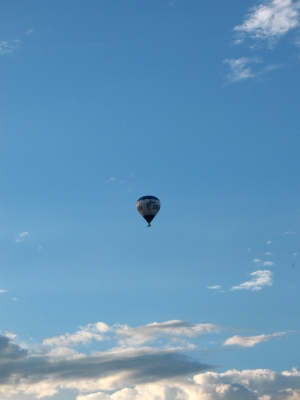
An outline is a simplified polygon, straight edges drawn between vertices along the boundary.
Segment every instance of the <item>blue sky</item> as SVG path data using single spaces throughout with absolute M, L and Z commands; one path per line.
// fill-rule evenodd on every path
M 50 396 L 54 400 L 170 400 L 174 399 L 247 400 L 300 399 L 299 332 L 299 255 L 300 209 L 299 184 L 300 2 L 295 0 L 238 1 L 154 0 L 23 1 L 2 2 L 0 31 L 1 149 L 0 391 L 2 399 L 31 400 Z M 158 196 L 162 208 L 149 229 L 135 208 L 136 200 L 145 195 Z

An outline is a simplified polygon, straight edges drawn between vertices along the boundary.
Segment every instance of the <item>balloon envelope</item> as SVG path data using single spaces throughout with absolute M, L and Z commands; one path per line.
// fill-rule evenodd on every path
M 148 223 L 150 227 L 150 223 L 159 211 L 161 206 L 160 201 L 157 197 L 148 195 L 150 196 L 144 196 L 138 199 L 136 206 L 138 211 L 142 216 Z

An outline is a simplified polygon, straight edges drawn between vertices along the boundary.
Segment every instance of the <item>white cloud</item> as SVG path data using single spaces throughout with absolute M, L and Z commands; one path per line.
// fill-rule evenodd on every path
M 28 35 L 33 34 L 35 32 L 34 29 L 28 29 L 25 33 Z
M 228 64 L 230 68 L 230 71 L 227 77 L 229 81 L 229 82 L 233 83 L 234 82 L 238 82 L 247 79 L 252 78 L 256 76 L 255 72 L 253 70 L 253 65 L 261 62 L 261 60 L 260 59 L 256 57 L 252 58 L 246 57 L 240 57 L 242 58 L 234 59 L 228 59 L 224 60 L 224 63 Z
M 27 349 L 13 342 L 15 334 L 0 336 L 0 399 L 23 398 L 34 399 L 63 394 L 70 390 L 78 392 L 77 400 L 197 400 L 264 400 L 270 395 L 270 399 L 296 399 L 300 392 L 300 372 L 296 369 L 279 373 L 268 370 L 246 370 L 242 371 L 232 370 L 219 374 L 211 371 L 213 367 L 202 363 L 197 359 L 186 356 L 181 348 L 151 347 L 113 347 L 115 342 L 107 341 L 110 348 L 105 351 L 100 351 L 89 354 L 77 353 L 73 348 L 60 346 L 60 342 L 52 342 L 53 347 L 49 350 L 45 346 Z M 156 323 L 129 329 L 149 338 L 149 328 L 172 337 L 171 326 L 176 330 L 178 336 L 185 335 L 189 337 L 211 330 L 206 324 L 189 324 L 178 321 L 168 321 L 164 323 Z M 97 324 L 89 324 L 79 331 L 93 330 L 113 336 L 122 326 L 109 327 L 102 322 Z M 252 339 L 255 344 L 281 334 L 272 334 Z M 67 344 L 73 346 L 71 339 Z M 71 335 L 61 335 L 70 338 Z
M 246 370 L 240 371 L 234 370 L 230 370 L 220 374 L 212 372 L 209 372 L 195 376 L 194 381 L 202 386 L 208 395 L 207 399 L 216 400 L 222 399 L 227 400 L 280 400 L 292 398 L 296 400 L 300 399 L 300 379 L 298 370 L 289 371 L 285 371 L 281 373 L 276 373 L 270 370 L 264 369 L 257 369 L 255 370 Z M 289 395 L 285 392 L 290 389 Z
M 62 347 L 75 347 L 81 344 L 85 345 L 90 344 L 93 340 L 102 341 L 115 339 L 118 345 L 120 345 L 124 348 L 133 346 L 138 347 L 148 342 L 152 342 L 158 339 L 163 338 L 172 342 L 180 340 L 183 338 L 190 338 L 205 334 L 219 332 L 222 328 L 212 324 L 196 324 L 188 323 L 178 320 L 173 320 L 160 323 L 155 322 L 147 325 L 133 328 L 127 325 L 116 324 L 111 327 L 102 322 L 87 325 L 76 332 L 72 334 L 68 333 L 61 335 L 48 338 L 43 341 L 43 346 Z M 185 342 L 185 346 L 190 346 L 190 343 Z
M 214 292 L 217 293 L 225 293 L 226 291 L 222 289 L 222 285 L 214 285 L 212 286 L 207 286 L 207 289 L 212 290 L 216 291 Z
M 291 235 L 296 234 L 300 231 L 292 231 L 288 230 L 288 231 L 278 233 L 277 235 Z
M 223 373 L 208 372 L 196 375 L 193 379 L 175 379 L 154 383 L 137 385 L 133 387 L 127 387 L 117 391 L 112 394 L 102 391 L 85 395 L 79 395 L 76 400 L 171 400 L 171 399 L 184 400 L 280 400 L 291 399 L 296 400 L 300 400 L 300 373 L 295 369 L 291 371 L 284 371 L 280 373 L 265 369 L 258 369 L 254 370 L 230 370 Z
M 5 289 L 0 289 L 0 293 L 4 293 L 8 291 Z
M 29 234 L 29 232 L 23 232 L 16 238 L 15 242 L 16 240 L 16 243 L 19 243 L 25 241 Z
M 267 65 L 263 64 L 263 60 L 257 57 L 243 57 L 235 59 L 227 59 L 223 61 L 225 64 L 229 65 L 230 70 L 227 75 L 227 79 L 229 83 L 234 83 L 246 80 L 252 78 L 260 78 L 269 72 L 282 66 L 280 65 L 275 65 L 271 64 Z
M 259 270 L 248 274 L 253 277 L 250 281 L 247 281 L 237 286 L 233 286 L 230 290 L 239 290 L 243 289 L 247 290 L 251 290 L 255 291 L 260 290 L 265 286 L 272 286 L 273 283 L 272 278 L 272 272 L 268 270 Z
M 53 395 L 64 389 L 71 389 L 87 393 L 110 390 L 120 390 L 129 386 L 140 385 L 178 378 L 178 379 L 213 368 L 196 359 L 186 356 L 180 349 L 172 348 L 153 348 L 149 347 L 131 348 L 112 348 L 107 351 L 95 352 L 90 355 L 77 353 L 74 349 L 66 347 L 57 347 L 47 352 L 47 348 L 29 350 L 13 343 L 12 339 L 5 336 L 0 336 L 0 357 L 1 361 L 0 376 L 0 398 L 3 399 L 10 396 L 15 396 L 19 394 L 30 395 L 36 398 Z
M 273 49 L 280 38 L 292 30 L 300 26 L 300 0 L 259 0 L 259 4 L 249 9 L 249 13 L 245 17 L 243 23 L 234 27 L 235 36 L 234 45 L 241 45 L 247 37 L 251 39 L 251 44 L 249 47 L 251 51 L 262 48 L 262 44 L 267 44 L 269 48 Z M 230 71 L 227 77 L 229 83 L 238 82 L 253 78 L 260 79 L 271 71 L 284 66 L 284 62 L 275 63 L 270 62 L 266 63 L 262 58 L 256 57 L 244 57 L 235 58 L 227 58 L 224 62 L 229 65 Z M 300 42 L 298 36 L 291 41 L 297 46 Z M 266 58 L 271 53 L 267 53 L 264 58 Z
M 17 50 L 20 44 L 20 41 L 18 40 L 14 40 L 10 41 L 0 41 L 0 55 L 4 55 L 13 54 L 15 50 Z
M 13 333 L 9 332 L 5 332 L 5 336 L 10 339 L 14 339 L 17 335 Z
M 267 261 L 263 263 L 263 266 L 267 266 L 271 267 L 275 265 L 275 263 L 270 261 Z
M 77 346 L 80 344 L 89 344 L 92 340 L 101 341 L 105 340 L 106 338 L 102 333 L 109 331 L 109 326 L 102 322 L 99 322 L 95 324 L 89 324 L 85 327 L 83 327 L 78 331 L 73 334 L 68 333 L 64 335 L 56 336 L 49 338 L 45 339 L 42 343 L 46 346 L 60 346 L 64 347 L 71 346 Z
M 260 335 L 256 336 L 242 337 L 237 335 L 229 338 L 223 343 L 223 346 L 238 345 L 238 346 L 247 347 L 252 347 L 256 345 L 257 344 L 268 341 L 275 337 L 281 336 L 285 334 L 285 332 L 280 332 L 282 333 L 277 333 L 269 335 Z
M 262 261 L 259 259 L 253 259 L 253 262 L 258 263 Z
M 134 346 L 143 344 L 147 342 L 156 340 L 160 337 L 178 338 L 183 337 L 187 337 L 189 338 L 218 331 L 222 328 L 212 324 L 192 324 L 177 320 L 172 320 L 160 323 L 155 322 L 147 325 L 135 328 L 132 328 L 125 325 L 116 326 L 115 331 L 120 338 L 120 344 L 127 346 Z
M 299 1 L 287 0 L 267 0 L 258 5 L 251 8 L 242 25 L 237 26 L 233 29 L 239 33 L 251 35 L 249 36 L 256 39 L 268 39 L 274 40 L 284 35 L 292 29 L 296 28 L 299 24 Z
M 271 244 L 272 242 L 273 241 L 269 240 L 265 243 L 267 244 Z

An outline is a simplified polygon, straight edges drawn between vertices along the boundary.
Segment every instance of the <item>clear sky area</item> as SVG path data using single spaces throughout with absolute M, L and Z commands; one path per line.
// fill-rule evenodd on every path
M 0 6 L 0 211 L 1 233 L 0 266 L 0 400 L 300 400 L 300 178 L 300 2 L 296 0 L 2 0 Z M 149 228 L 136 209 L 136 200 L 145 195 L 157 196 L 162 207 Z

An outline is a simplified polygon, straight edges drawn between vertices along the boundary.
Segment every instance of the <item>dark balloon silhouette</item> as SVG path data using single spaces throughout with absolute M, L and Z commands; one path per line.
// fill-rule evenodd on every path
M 154 218 L 159 211 L 161 206 L 160 201 L 157 197 L 148 195 L 150 196 L 144 196 L 138 199 L 136 205 L 137 210 L 148 223 L 147 227 L 151 227 L 150 223 Z

